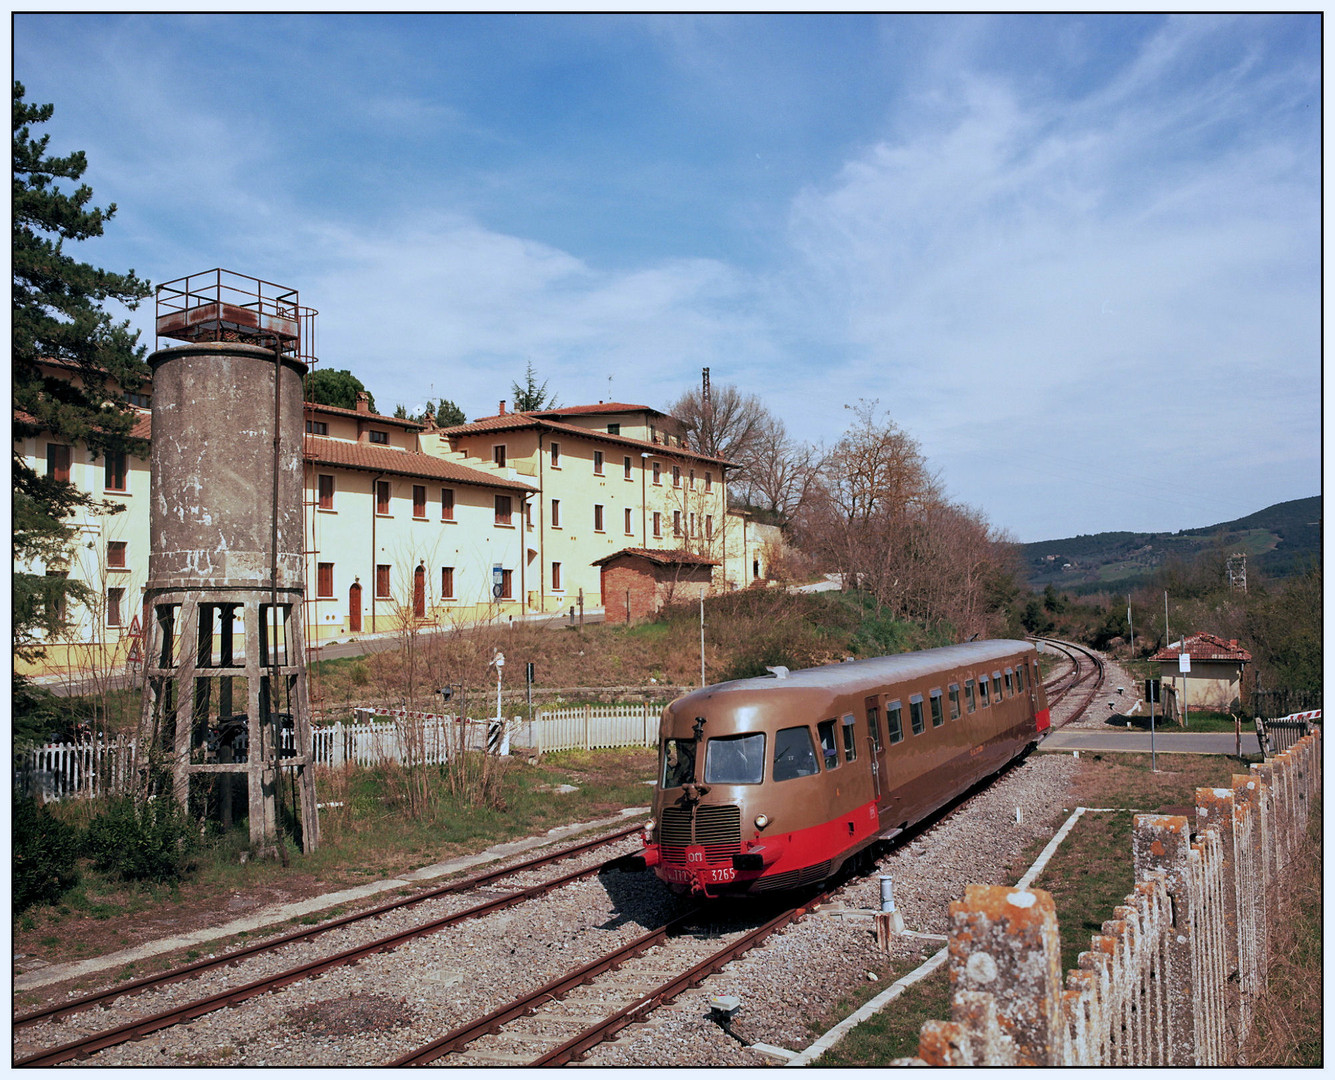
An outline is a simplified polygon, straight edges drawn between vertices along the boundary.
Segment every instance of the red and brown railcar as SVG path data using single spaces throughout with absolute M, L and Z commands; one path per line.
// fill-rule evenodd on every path
M 722 683 L 684 695 L 666 707 L 660 725 L 659 771 L 652 820 L 646 830 L 643 859 L 673 890 L 715 896 L 792 888 L 827 879 L 865 848 L 920 821 L 1031 747 L 1050 724 L 1034 645 L 1019 640 L 990 640 Z

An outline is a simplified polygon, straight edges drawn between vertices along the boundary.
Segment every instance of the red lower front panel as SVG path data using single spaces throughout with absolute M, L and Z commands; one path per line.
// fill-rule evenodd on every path
M 821 869 L 831 866 L 851 848 L 858 847 L 875 836 L 878 830 L 877 805 L 872 801 L 827 822 L 797 831 L 764 836 L 741 843 L 742 854 L 761 856 L 762 869 L 735 869 L 731 856 L 714 854 L 698 844 L 665 852 L 658 844 L 647 844 L 644 853 L 646 864 L 653 867 L 657 875 L 677 892 L 697 893 L 712 897 L 727 892 L 741 892 L 763 887 L 780 877 L 794 885 L 806 883 L 802 872 L 811 871 L 822 877 Z M 776 882 L 773 887 L 786 887 Z
M 1050 710 L 1045 708 L 1036 713 L 1036 730 L 1041 733 L 1050 727 Z

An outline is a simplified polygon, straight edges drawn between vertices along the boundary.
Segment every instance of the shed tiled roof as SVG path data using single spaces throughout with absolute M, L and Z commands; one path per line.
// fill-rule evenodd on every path
M 601 565 L 623 556 L 639 557 L 656 564 L 664 566 L 679 565 L 721 565 L 719 560 L 681 550 L 670 551 L 639 548 L 627 548 L 593 561 L 591 565 Z
M 515 413 L 482 418 L 464 424 L 441 429 L 437 433 L 452 437 L 529 428 L 538 428 L 571 436 L 591 439 L 661 456 L 696 460 L 719 465 L 723 468 L 737 468 L 734 462 L 708 456 L 683 447 L 671 446 L 599 431 L 550 419 L 536 413 Z
M 1149 660 L 1157 662 L 1176 662 L 1179 655 L 1184 651 L 1195 661 L 1251 662 L 1252 654 L 1239 646 L 1236 640 L 1225 640 L 1212 634 L 1201 632 L 1187 636 L 1182 642 L 1171 644 L 1155 653 Z
M 518 491 L 537 491 L 536 486 L 419 452 L 398 450 L 381 446 L 351 442 L 307 435 L 304 444 L 305 461 L 372 472 L 378 472 Z

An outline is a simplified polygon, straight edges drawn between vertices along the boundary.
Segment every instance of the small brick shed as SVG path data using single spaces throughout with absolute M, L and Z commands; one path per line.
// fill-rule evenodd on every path
M 1181 702 L 1189 692 L 1189 708 L 1202 708 L 1226 712 L 1241 695 L 1244 666 L 1252 661 L 1252 655 L 1235 640 L 1225 640 L 1213 634 L 1201 632 L 1192 634 L 1163 648 L 1150 657 L 1150 661 L 1160 664 L 1161 679 L 1173 685 Z M 1185 676 L 1178 672 L 1178 656 L 1184 652 L 1191 656 L 1191 673 Z
M 652 617 L 671 599 L 696 599 L 710 590 L 717 560 L 684 551 L 664 551 L 629 547 L 593 563 L 601 567 L 601 587 L 606 623 L 624 623 Z

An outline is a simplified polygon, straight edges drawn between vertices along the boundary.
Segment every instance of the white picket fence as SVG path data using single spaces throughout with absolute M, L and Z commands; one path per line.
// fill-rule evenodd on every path
M 476 751 L 490 744 L 494 750 L 504 734 L 509 736 L 510 749 L 540 754 L 575 749 L 597 749 L 656 745 L 661 705 L 638 703 L 614 704 L 540 710 L 531 721 L 517 716 L 509 718 L 501 732 L 493 719 L 462 718 L 401 710 L 377 711 L 359 710 L 360 720 L 311 728 L 313 763 L 337 768 L 347 765 L 373 766 L 389 763 L 442 764 L 457 746 Z M 48 801 L 71 797 L 99 797 L 129 788 L 136 774 L 137 752 L 134 738 L 122 735 L 113 739 L 49 744 L 15 755 L 14 789 Z

